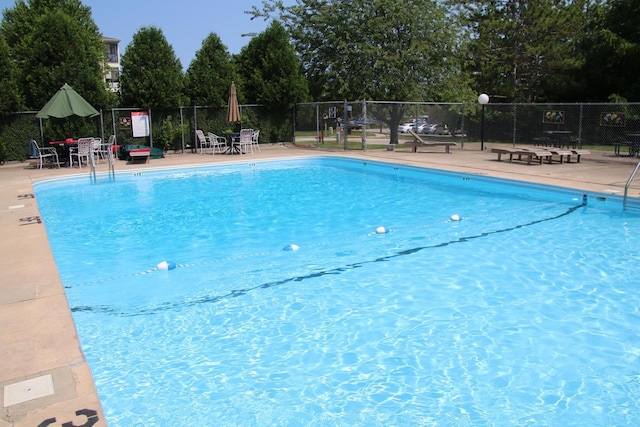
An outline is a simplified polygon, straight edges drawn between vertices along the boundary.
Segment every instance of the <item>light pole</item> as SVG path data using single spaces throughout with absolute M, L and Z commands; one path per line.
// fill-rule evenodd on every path
M 481 114 L 481 151 L 485 150 L 484 149 L 484 125 L 485 109 L 485 105 L 489 103 L 489 97 L 488 95 L 483 93 L 478 96 L 478 102 L 481 106 L 482 107 Z

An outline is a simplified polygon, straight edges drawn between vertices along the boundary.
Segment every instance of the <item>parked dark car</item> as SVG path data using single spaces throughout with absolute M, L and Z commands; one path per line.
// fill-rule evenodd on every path
M 363 124 L 366 124 L 367 128 L 377 123 L 373 120 L 367 118 L 366 122 L 361 118 L 358 119 L 350 121 L 350 127 L 357 130 L 361 130 L 363 128 Z

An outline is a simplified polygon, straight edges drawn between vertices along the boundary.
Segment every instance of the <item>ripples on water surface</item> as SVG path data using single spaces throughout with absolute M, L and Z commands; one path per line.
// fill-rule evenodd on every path
M 274 425 L 357 426 L 422 425 L 630 425 L 640 418 L 640 360 L 638 275 L 640 219 L 633 209 L 623 213 L 619 201 L 599 201 L 593 196 L 585 208 L 581 192 L 555 191 L 466 175 L 430 172 L 379 163 L 329 159 L 297 160 L 144 173 L 140 176 L 118 175 L 113 183 L 103 176 L 95 185 L 85 179 L 36 185 L 37 197 L 86 357 L 92 368 L 105 413 L 111 426 L 182 425 Z M 175 270 L 161 272 L 154 267 L 165 259 L 179 264 Z M 391 230 L 385 236 L 374 233 L 380 224 Z M 291 242 L 301 247 L 299 251 L 282 251 Z M 462 222 L 449 221 L 452 214 L 461 215 Z

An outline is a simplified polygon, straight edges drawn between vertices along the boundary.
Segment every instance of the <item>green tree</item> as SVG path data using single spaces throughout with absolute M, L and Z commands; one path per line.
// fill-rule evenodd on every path
M 582 84 L 580 73 L 585 62 L 585 57 L 578 44 L 585 33 L 587 18 L 586 10 L 589 0 L 582 0 L 565 2 L 554 0 L 467 0 L 459 3 L 461 14 L 466 19 L 471 33 L 469 51 L 468 70 L 475 76 L 476 86 L 481 91 L 491 94 L 493 99 L 502 99 L 507 102 L 561 101 L 566 94 L 579 92 Z
M 121 59 L 122 72 L 121 77 L 121 102 L 123 106 L 151 108 L 161 108 L 176 107 L 185 103 L 182 94 L 184 77 L 182 73 L 182 66 L 173 49 L 167 41 L 161 29 L 152 26 L 142 28 L 136 32 Z
M 632 100 L 640 100 L 640 82 L 638 78 L 638 71 L 640 67 L 640 28 L 638 24 L 638 16 L 640 12 L 640 0 L 614 0 L 594 8 L 594 13 L 591 14 L 590 31 L 589 37 L 584 41 L 584 49 L 587 53 L 587 66 L 585 70 L 588 88 L 585 92 L 587 99 L 598 101 L 605 101 L 614 98 Z
M 272 125 L 269 129 L 261 128 L 261 137 L 271 142 L 282 141 L 290 134 L 292 116 L 290 112 L 296 103 L 308 100 L 309 94 L 307 82 L 303 73 L 300 61 L 289 41 L 289 37 L 283 26 L 278 21 L 274 21 L 266 30 L 255 37 L 241 51 L 236 59 L 239 77 L 239 90 L 241 99 L 266 106 L 269 111 Z
M 196 99 L 200 105 L 219 106 L 223 106 L 227 103 L 230 84 L 235 79 L 234 74 L 234 68 L 231 60 L 231 56 L 228 52 L 227 48 L 216 34 L 212 33 L 203 41 L 201 49 L 197 52 L 195 58 L 191 63 L 185 75 L 185 93 L 189 99 Z
M 367 99 L 393 101 L 471 100 L 472 92 L 459 60 L 460 42 L 455 22 L 436 1 L 392 0 L 299 0 L 295 6 L 284 6 L 281 1 L 267 1 L 261 10 L 254 8 L 254 17 L 267 16 L 277 13 L 292 37 L 296 52 L 300 57 L 314 97 L 319 100 L 340 99 Z M 404 115 L 403 105 L 394 104 L 385 112 L 380 111 L 377 118 L 388 123 L 391 129 L 391 142 L 397 142 L 397 126 Z
M 285 29 L 278 21 L 274 21 L 266 30 L 255 37 L 242 50 L 237 59 L 242 91 L 247 101 L 264 105 L 268 107 L 280 107 L 291 108 L 298 102 L 308 101 L 308 85 L 302 70 L 301 63 L 289 41 L 289 37 Z
M 17 79 L 17 68 L 10 52 L 9 47 L 0 32 L 0 115 L 18 111 L 22 108 L 22 102 Z
M 27 109 L 40 109 L 65 82 L 69 84 L 91 103 L 97 104 L 109 99 L 104 84 L 104 69 L 105 51 L 98 28 L 91 17 L 91 9 L 77 0 L 31 0 L 27 2 L 19 0 L 12 9 L 6 9 L 3 14 L 2 31 L 9 46 L 10 54 L 17 68 L 17 81 Z
M 176 148 L 176 141 L 184 132 L 189 132 L 187 123 L 180 124 L 178 119 L 175 119 L 170 115 L 163 118 L 158 129 L 154 128 L 155 132 L 154 141 L 158 141 L 160 147 L 165 151 L 166 151 L 172 148 Z

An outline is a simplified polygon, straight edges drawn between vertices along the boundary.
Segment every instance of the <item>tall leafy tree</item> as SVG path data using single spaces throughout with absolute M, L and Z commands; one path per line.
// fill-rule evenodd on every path
M 239 85 L 240 98 L 251 103 L 261 104 L 268 108 L 273 126 L 268 129 L 260 129 L 264 139 L 274 142 L 288 137 L 292 128 L 290 111 L 296 103 L 308 100 L 309 94 L 307 82 L 303 73 L 300 61 L 290 43 L 288 34 L 280 22 L 274 21 L 266 30 L 252 39 L 236 58 L 236 64 L 239 76 Z
M 578 44 L 584 34 L 587 21 L 585 11 L 590 0 L 564 1 L 558 0 L 468 0 L 457 3 L 471 30 L 470 56 L 467 62 L 469 69 L 476 78 L 476 87 L 492 95 L 494 99 L 502 99 L 507 102 L 530 102 L 550 100 L 560 101 L 563 93 L 575 92 L 581 83 L 580 74 L 586 59 Z
M 591 16 L 590 34 L 584 42 L 584 48 L 588 56 L 587 62 L 588 66 L 585 70 L 588 90 L 585 91 L 585 97 L 591 100 L 602 101 L 610 99 L 618 99 L 636 100 L 640 99 L 640 82 L 637 77 L 640 69 L 640 27 L 638 23 L 638 17 L 640 13 L 640 0 L 612 0 L 598 7 Z
M 254 9 L 254 17 L 268 16 L 277 13 L 292 37 L 296 51 L 300 57 L 314 97 L 319 100 L 336 99 L 368 99 L 394 101 L 446 101 L 470 99 L 471 93 L 467 79 L 458 60 L 459 38 L 455 23 L 444 8 L 433 0 L 298 0 L 294 6 L 286 6 L 280 1 L 265 1 L 263 9 Z M 387 121 L 391 129 L 391 142 L 397 142 L 397 126 L 404 115 L 404 107 L 394 103 L 387 112 L 381 112 L 378 118 Z
M 185 93 L 189 99 L 196 99 L 200 105 L 218 106 L 222 106 L 226 104 L 231 81 L 234 80 L 234 69 L 231 58 L 227 48 L 216 34 L 212 33 L 203 41 L 201 49 L 197 52 L 195 58 L 191 63 L 185 75 Z
M 301 63 L 289 41 L 289 36 L 280 22 L 274 21 L 266 30 L 252 39 L 248 45 L 243 48 L 237 59 L 237 64 L 241 81 L 242 95 L 247 102 L 257 103 L 270 107 L 279 107 L 292 108 L 296 103 L 308 100 L 308 85 L 302 70 Z
M 164 36 L 162 30 L 153 26 L 142 28 L 136 32 L 121 59 L 122 72 L 121 77 L 121 102 L 123 106 L 132 106 L 150 108 L 161 108 L 176 107 L 184 103 L 184 98 L 182 94 L 184 77 L 182 73 L 182 66 L 173 49 Z
M 22 101 L 17 80 L 17 68 L 4 37 L 0 34 L 0 115 L 18 111 L 22 108 Z
M 108 97 L 103 81 L 105 52 L 98 28 L 91 17 L 91 9 L 77 0 L 18 0 L 13 8 L 5 10 L 3 14 L 2 31 L 9 47 L 11 57 L 15 62 L 17 70 L 17 81 L 27 109 L 39 109 L 65 83 L 69 84 L 91 103 L 96 104 L 105 101 Z
M 444 9 L 434 1 L 396 0 L 299 0 L 296 6 L 287 7 L 276 1 L 271 1 L 271 7 L 259 13 L 268 13 L 277 10 L 291 35 L 297 52 L 301 56 L 306 74 L 313 82 L 313 95 L 319 99 L 325 99 L 438 100 L 448 92 L 448 87 L 459 82 L 459 67 L 455 55 L 459 42 L 455 26 Z

